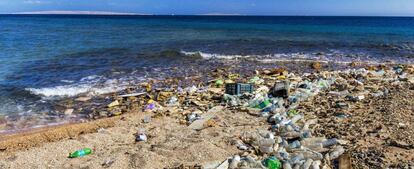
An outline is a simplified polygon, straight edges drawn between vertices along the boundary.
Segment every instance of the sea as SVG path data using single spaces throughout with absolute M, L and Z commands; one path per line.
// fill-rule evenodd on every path
M 164 79 L 170 77 L 180 77 L 210 71 L 228 61 L 238 60 L 250 63 L 244 66 L 277 63 L 283 61 L 318 61 L 330 63 L 345 64 L 355 61 L 375 63 L 414 63 L 414 17 L 335 17 L 297 16 L 104 16 L 82 15 L 0 15 L 0 133 L 5 125 L 6 131 L 24 129 L 64 123 L 67 118 L 53 108 L 53 103 L 59 100 L 84 95 L 94 96 L 123 90 L 129 86 L 153 79 Z

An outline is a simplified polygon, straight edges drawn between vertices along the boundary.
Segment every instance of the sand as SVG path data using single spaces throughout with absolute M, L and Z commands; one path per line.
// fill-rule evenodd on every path
M 239 136 L 242 131 L 254 131 L 259 128 L 265 130 L 267 126 L 265 122 L 244 112 L 236 114 L 226 110 L 217 112 L 218 126 L 207 128 L 201 131 L 197 131 L 190 129 L 185 125 L 179 124 L 176 118 L 168 116 L 163 116 L 156 118 L 152 118 L 151 123 L 142 123 L 143 117 L 153 113 L 136 112 L 108 120 L 114 122 L 114 126 L 107 129 L 97 129 L 94 133 L 84 134 L 78 133 L 78 135 L 65 138 L 54 138 L 57 140 L 52 140 L 32 139 L 33 144 L 27 144 L 19 149 L 9 141 L 8 142 L 13 148 L 4 150 L 0 154 L 0 168 L 106 168 L 155 168 L 174 167 L 183 164 L 188 165 L 192 165 L 223 161 L 228 157 L 238 152 L 237 148 L 231 145 L 232 139 Z M 87 147 L 94 148 L 94 154 L 80 158 L 72 159 L 67 158 L 69 153 Z M 52 133 L 61 134 L 67 132 L 62 130 L 88 126 L 97 126 L 91 122 L 91 123 L 62 126 L 57 129 L 53 132 L 44 131 L 39 133 L 49 134 Z M 148 142 L 135 142 L 135 135 L 138 130 L 144 128 L 148 137 Z M 23 136 L 14 136 L 14 138 L 22 138 L 41 137 L 37 132 Z M 114 161 L 109 165 L 104 164 L 109 161 Z
M 219 107 L 216 105 L 211 113 L 215 115 L 214 122 L 209 126 L 199 131 L 191 129 L 186 125 L 182 123 L 183 118 L 182 114 L 194 111 L 197 106 L 188 107 L 183 110 L 167 107 L 155 112 L 146 112 L 133 110 L 120 116 L 83 123 L 66 125 L 36 130 L 24 133 L 2 136 L 0 140 L 0 168 L 81 168 L 85 169 L 104 168 L 140 168 L 144 169 L 167 168 L 176 168 L 220 163 L 235 154 L 244 154 L 232 143 L 246 132 L 267 131 L 269 126 L 265 118 L 259 118 L 252 112 Z M 348 109 L 338 109 L 333 106 L 338 99 L 323 93 L 306 102 L 301 103 L 300 110 L 308 118 L 318 118 L 318 125 L 313 126 L 314 136 L 335 137 L 349 142 L 345 148 L 352 158 L 350 158 L 353 168 L 381 168 L 388 167 L 403 168 L 414 166 L 414 141 L 413 137 L 414 109 L 414 83 L 406 83 L 402 85 L 383 84 L 390 90 L 390 94 L 383 97 L 375 98 L 371 96 L 355 103 L 349 102 L 350 106 Z M 84 157 L 72 159 L 68 158 L 68 153 L 87 147 L 95 149 L 93 153 Z M 135 142 L 136 131 L 145 131 L 149 140 L 145 142 Z M 339 118 L 335 116 L 340 112 L 350 116 L 346 118 Z M 145 116 L 152 116 L 151 121 L 147 123 L 142 122 Z M 333 168 L 338 165 L 334 163 Z

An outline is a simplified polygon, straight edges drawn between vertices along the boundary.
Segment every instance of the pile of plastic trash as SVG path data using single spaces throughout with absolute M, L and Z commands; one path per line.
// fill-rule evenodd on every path
M 397 67 L 390 71 L 359 69 L 354 69 L 343 71 L 324 72 L 317 74 L 306 74 L 300 77 L 290 74 L 285 78 L 280 79 L 292 79 L 290 80 L 277 80 L 270 89 L 265 85 L 261 85 L 252 93 L 247 93 L 236 95 L 225 94 L 223 98 L 227 105 L 232 107 L 236 106 L 246 107 L 254 109 L 260 109 L 260 116 L 266 118 L 270 126 L 268 131 L 259 131 L 256 133 L 245 133 L 241 140 L 237 141 L 235 144 L 240 151 L 256 151 L 255 158 L 249 155 L 243 156 L 235 155 L 222 163 L 216 168 L 260 168 L 279 169 L 302 168 L 307 169 L 330 168 L 331 162 L 341 156 L 345 151 L 343 146 L 348 142 L 334 138 L 312 137 L 313 130 L 309 127 L 317 124 L 317 119 L 305 119 L 303 114 L 297 110 L 298 105 L 321 92 L 325 92 L 329 94 L 347 98 L 348 100 L 359 101 L 364 99 L 366 94 L 373 97 L 381 97 L 387 93 L 387 89 L 375 88 L 375 90 L 368 91 L 370 84 L 364 84 L 376 78 L 382 81 L 386 81 L 397 84 L 403 81 L 414 81 L 413 76 L 406 73 L 402 67 Z M 366 87 L 352 96 L 348 91 L 351 84 L 357 92 L 359 84 Z M 347 103 L 337 102 L 336 106 L 343 108 L 347 107 Z M 257 78 L 248 82 L 264 81 Z M 331 89 L 331 85 L 335 85 L 335 90 Z M 346 86 L 341 89 L 341 84 Z

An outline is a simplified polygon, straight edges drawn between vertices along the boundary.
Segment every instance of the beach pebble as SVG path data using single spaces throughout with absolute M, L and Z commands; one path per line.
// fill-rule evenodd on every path
M 71 116 L 74 111 L 74 109 L 66 109 L 64 112 L 64 114 L 68 116 L 69 116 L 70 114 Z
M 102 165 L 102 167 L 107 168 L 111 166 L 115 161 L 112 159 L 108 159 L 100 165 Z
M 151 122 L 151 116 L 145 116 L 143 119 L 144 124 L 145 123 L 147 123 Z

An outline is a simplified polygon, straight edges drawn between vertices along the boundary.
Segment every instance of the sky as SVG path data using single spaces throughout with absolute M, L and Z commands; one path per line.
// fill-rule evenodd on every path
M 137 13 L 154 14 L 163 14 L 168 15 L 172 14 L 181 15 L 212 14 L 229 14 L 252 15 L 319 15 L 325 16 L 327 15 L 336 16 L 340 15 L 351 16 L 414 16 L 414 0 L 0 0 L 0 13 L 30 12 L 35 11 L 100 11 Z

